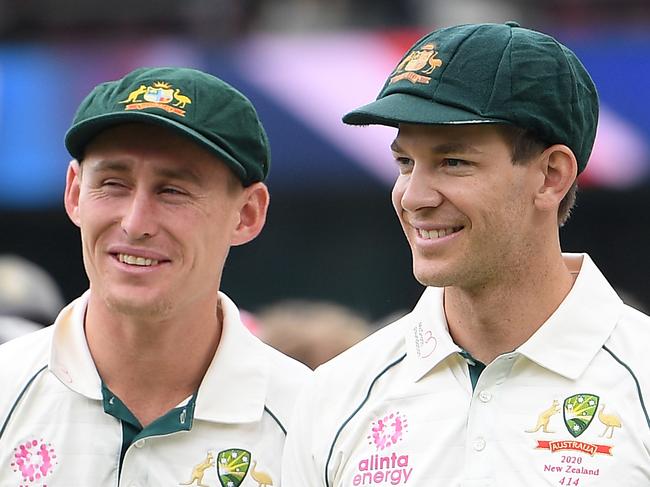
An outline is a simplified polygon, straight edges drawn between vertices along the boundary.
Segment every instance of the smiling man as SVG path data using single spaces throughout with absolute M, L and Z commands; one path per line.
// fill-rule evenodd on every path
M 229 248 L 255 239 L 264 225 L 270 196 L 264 182 L 270 165 L 267 137 L 251 103 L 231 86 L 206 73 L 184 68 L 141 68 L 118 80 L 99 85 L 84 99 L 66 136 L 66 146 L 74 158 L 68 168 L 64 204 L 71 221 L 80 228 L 84 263 L 91 289 L 63 310 L 52 327 L 0 347 L 0 485 L 157 486 L 161 485 L 256 486 L 259 475 L 277 484 L 280 479 L 280 462 L 290 410 L 299 387 L 309 375 L 307 368 L 262 343 L 244 328 L 236 305 L 218 289 Z
M 631 487 L 650 484 L 650 420 L 646 407 L 650 378 L 646 357 L 650 335 L 650 318 L 624 304 L 587 254 L 562 254 L 558 228 L 565 223 L 575 200 L 577 174 L 587 165 L 596 132 L 599 105 L 595 85 L 575 54 L 551 37 L 510 23 L 465 25 L 436 30 L 415 43 L 390 75 L 376 101 L 348 113 L 343 121 L 355 125 L 384 124 L 399 129 L 391 148 L 399 171 L 392 191 L 392 202 L 412 252 L 414 276 L 427 288 L 413 311 L 315 371 L 315 381 L 300 397 L 289 435 L 283 467 L 284 487 L 384 486 L 403 485 L 434 487 L 613 486 Z

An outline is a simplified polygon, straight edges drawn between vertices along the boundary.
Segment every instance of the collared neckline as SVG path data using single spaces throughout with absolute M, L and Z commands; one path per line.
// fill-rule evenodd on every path
M 81 296 L 68 305 L 60 312 L 53 326 L 54 328 L 50 354 L 49 369 L 63 384 L 72 390 L 91 399 L 102 400 L 101 385 L 101 379 L 97 371 L 88 346 L 84 330 L 84 320 L 90 293 L 90 289 Z
M 417 381 L 433 368 L 450 355 L 462 350 L 454 343 L 449 332 L 443 304 L 444 288 L 427 287 L 422 296 L 411 313 L 405 317 L 405 337 L 407 352 L 406 363 L 409 375 L 413 381 Z
M 242 323 L 238 307 L 221 291 L 219 295 L 223 314 L 223 328 L 220 342 L 215 355 L 200 385 L 196 400 L 195 419 L 227 423 L 242 423 L 258 421 L 263 416 L 270 376 L 269 362 L 262 343 Z
M 592 260 L 587 254 L 562 254 L 570 267 L 578 267 L 579 271 L 571 290 L 556 310 L 549 318 L 517 351 L 532 361 L 543 367 L 570 379 L 575 379 L 581 375 L 612 333 L 623 311 L 623 302 Z
M 223 314 L 223 325 L 221 337 L 217 350 L 197 392 L 194 418 L 208 421 L 230 423 L 255 422 L 263 415 L 270 373 L 268 360 L 261 342 L 248 331 L 242 322 L 237 307 L 224 293 L 220 292 L 219 299 Z M 83 295 L 64 308 L 55 321 L 50 355 L 49 368 L 60 381 L 70 389 L 91 399 L 102 400 L 102 382 L 90 353 L 84 331 L 84 320 L 90 292 L 86 291 Z
M 574 379 L 580 376 L 612 333 L 623 310 L 623 302 L 592 260 L 588 254 L 576 254 L 564 253 L 563 257 L 569 266 L 578 270 L 576 279 L 570 291 L 556 310 L 528 340 L 514 351 L 545 368 L 570 379 Z M 417 381 L 448 356 L 461 350 L 453 341 L 450 335 L 444 311 L 444 288 L 427 287 L 412 313 L 405 317 L 406 331 L 407 361 L 412 379 Z

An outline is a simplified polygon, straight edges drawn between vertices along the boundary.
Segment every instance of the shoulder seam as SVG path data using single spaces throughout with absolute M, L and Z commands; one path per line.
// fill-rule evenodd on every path
M 48 365 L 45 365 L 36 372 L 29 380 L 25 385 L 14 402 L 0 430 L 0 439 L 1 439 L 8 424 L 18 404 L 27 390 L 36 378 L 40 373 L 47 369 Z
M 632 376 L 636 386 L 637 392 L 644 415 L 649 428 L 650 428 L 650 418 L 647 411 L 644 401 L 640 385 L 638 380 L 632 369 L 615 354 L 605 345 L 603 345 L 602 348 L 611 355 L 613 359 L 626 369 L 628 373 Z
M 372 390 L 377 381 L 390 369 L 402 361 L 406 356 L 406 352 L 402 356 L 388 365 L 378 374 L 375 377 L 372 381 L 369 387 L 365 397 L 359 405 L 345 421 L 341 425 L 335 435 L 330 447 L 329 453 L 325 465 L 325 486 L 330 487 L 328 475 L 329 464 L 333 453 L 335 444 L 343 430 L 351 420 L 362 408 L 370 397 Z

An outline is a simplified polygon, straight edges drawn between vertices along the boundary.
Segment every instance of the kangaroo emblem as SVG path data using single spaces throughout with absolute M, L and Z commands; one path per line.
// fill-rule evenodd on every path
M 538 417 L 537 423 L 534 429 L 524 431 L 530 433 L 535 433 L 541 429 L 545 433 L 554 433 L 554 431 L 548 431 L 548 425 L 551 417 L 556 414 L 560 412 L 559 402 L 557 400 L 553 400 L 552 405 L 547 409 L 541 412 Z
M 207 470 L 214 465 L 213 456 L 211 452 L 208 453 L 205 460 L 194 467 L 191 474 L 191 479 L 187 482 L 183 482 L 178 485 L 191 485 L 195 482 L 198 487 L 210 487 L 202 483 L 205 472 Z
M 121 103 L 125 103 L 138 102 L 137 98 L 141 95 L 146 93 L 147 92 L 147 88 L 145 85 L 141 85 L 140 87 L 133 91 L 129 94 L 127 99 L 123 101 L 118 102 Z

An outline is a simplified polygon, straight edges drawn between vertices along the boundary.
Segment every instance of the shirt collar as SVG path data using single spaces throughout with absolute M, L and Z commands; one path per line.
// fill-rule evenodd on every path
M 623 302 L 591 259 L 587 254 L 564 254 L 565 260 L 569 267 L 579 268 L 579 272 L 571 290 L 557 309 L 536 333 L 516 350 L 541 366 L 570 379 L 575 379 L 581 375 L 609 337 L 614 329 L 623 310 Z
M 56 377 L 65 385 L 74 391 L 89 398 L 98 400 L 102 400 L 101 381 L 88 347 L 84 330 L 84 320 L 90 292 L 86 291 L 83 295 L 64 308 L 59 314 L 53 326 L 54 328 L 50 354 L 49 368 Z
M 450 335 L 444 311 L 443 300 L 444 288 L 427 287 L 412 312 L 404 318 L 405 322 L 405 335 L 407 353 L 406 362 L 409 374 L 413 381 L 417 381 L 439 363 L 453 353 L 461 351 L 459 347 L 454 343 Z
M 524 343 L 516 351 L 541 366 L 570 379 L 575 379 L 581 375 L 611 334 L 622 312 L 623 302 L 587 254 L 563 254 L 568 267 L 579 271 L 571 290 L 556 310 L 542 326 Z M 450 336 L 444 310 L 443 300 L 444 292 L 443 288 L 428 287 L 412 312 L 405 317 L 406 329 L 407 363 L 413 380 L 417 381 L 440 362 L 453 353 L 461 351 Z
M 223 293 L 219 293 L 223 316 L 223 327 L 219 346 L 199 388 L 196 401 L 195 419 L 229 423 L 254 422 L 262 416 L 266 399 L 269 377 L 269 367 L 262 343 L 247 330 L 242 322 L 236 305 Z M 84 319 L 90 291 L 88 291 L 61 311 L 54 324 L 53 338 L 50 353 L 49 368 L 60 381 L 72 390 L 91 399 L 102 400 L 102 383 L 89 350 L 84 331 Z
M 270 372 L 268 360 L 263 344 L 245 328 L 236 305 L 223 293 L 219 293 L 223 316 L 223 329 L 218 349 L 206 373 L 199 389 L 196 402 L 195 419 L 228 423 L 255 422 L 263 415 L 269 381 Z

